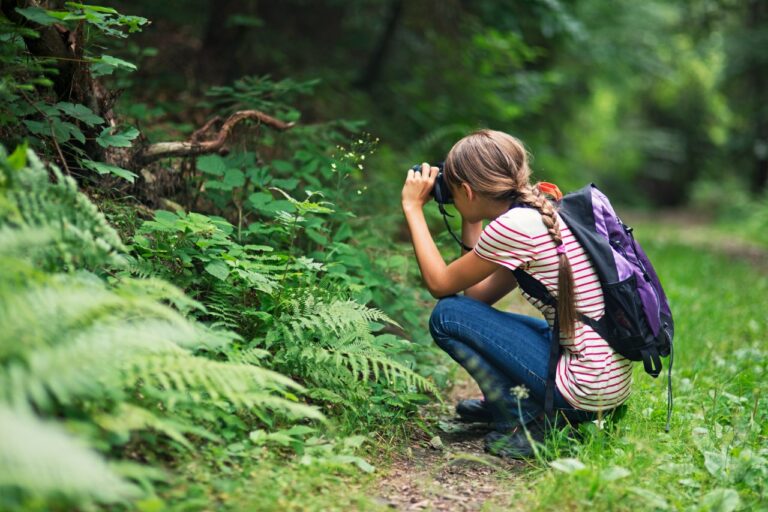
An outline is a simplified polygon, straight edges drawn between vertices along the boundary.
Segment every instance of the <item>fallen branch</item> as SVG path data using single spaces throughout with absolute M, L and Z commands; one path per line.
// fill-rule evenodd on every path
M 209 129 L 216 119 L 210 121 L 201 129 L 195 132 L 189 141 L 163 142 L 151 144 L 141 149 L 135 157 L 138 162 L 143 165 L 156 160 L 169 157 L 189 157 L 216 152 L 222 148 L 235 125 L 245 120 L 254 120 L 281 131 L 291 128 L 295 123 L 287 123 L 256 110 L 235 111 L 223 124 L 216 137 L 212 140 L 202 141 L 196 140 L 200 135 Z

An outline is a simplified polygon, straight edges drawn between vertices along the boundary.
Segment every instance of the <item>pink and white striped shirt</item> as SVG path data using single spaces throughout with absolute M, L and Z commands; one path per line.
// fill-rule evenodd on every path
M 611 409 L 623 403 L 629 396 L 631 389 L 631 362 L 616 352 L 589 326 L 577 320 L 574 339 L 567 339 L 561 334 L 560 341 L 563 351 L 557 366 L 556 383 L 558 390 L 573 407 L 584 410 L 595 411 Z M 555 245 L 538 211 L 530 208 L 514 208 L 494 220 L 485 227 L 474 250 L 481 257 L 513 270 L 520 267 L 542 283 L 555 298 L 558 293 L 558 258 Z M 562 220 L 558 215 L 559 225 L 567 256 L 573 270 L 577 311 L 591 318 L 598 319 L 604 315 L 604 300 L 598 277 L 588 256 Z M 540 311 L 551 327 L 554 323 L 554 308 L 547 306 L 523 292 L 523 296 Z

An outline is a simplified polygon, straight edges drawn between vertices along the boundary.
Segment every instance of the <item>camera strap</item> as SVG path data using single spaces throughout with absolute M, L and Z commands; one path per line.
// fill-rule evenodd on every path
M 443 203 L 438 203 L 439 210 L 441 213 L 448 231 L 454 239 L 460 246 L 463 249 L 467 251 L 472 251 L 474 248 L 469 247 L 460 240 L 456 235 L 452 229 L 447 219 L 449 217 L 454 217 L 445 210 Z

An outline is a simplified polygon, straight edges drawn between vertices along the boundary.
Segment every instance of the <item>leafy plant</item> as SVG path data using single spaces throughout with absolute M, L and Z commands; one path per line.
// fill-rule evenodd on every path
M 127 460 L 139 445 L 142 452 L 191 449 L 191 438 L 217 441 L 219 421 L 237 425 L 228 435 L 247 435 L 250 425 L 270 425 L 302 419 L 323 419 L 318 410 L 297 401 L 303 387 L 286 377 L 256 365 L 260 360 L 238 354 L 236 333 L 190 321 L 184 314 L 205 308 L 166 282 L 123 277 L 107 282 L 82 268 L 81 261 L 103 270 L 114 270 L 114 257 L 123 250 L 118 238 L 92 203 L 70 182 L 50 183 L 36 155 L 21 148 L 9 156 L 0 151 L 5 227 L 0 233 L 0 264 L 14 271 L 0 274 L 0 411 L 6 444 L 0 442 L 0 487 L 11 491 L 3 506 L 22 506 L 32 496 L 62 496 L 72 503 L 121 501 L 142 494 L 129 480 L 149 473 L 131 465 L 106 465 L 104 458 Z M 67 265 L 68 274 L 40 270 L 39 257 L 51 268 Z M 53 175 L 63 179 L 57 168 L 50 167 Z M 77 463 L 78 471 L 66 470 Z

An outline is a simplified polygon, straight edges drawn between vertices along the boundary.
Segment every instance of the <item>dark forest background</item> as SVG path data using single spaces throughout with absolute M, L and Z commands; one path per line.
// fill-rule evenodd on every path
M 634 202 L 677 206 L 689 200 L 703 181 L 727 188 L 740 185 L 757 195 L 765 189 L 768 178 L 768 33 L 768 6 L 764 1 L 690 0 L 649 2 L 551 1 L 389 1 L 301 1 L 254 2 L 226 1 L 178 1 L 171 3 L 135 2 L 117 3 L 122 11 L 139 13 L 153 20 L 124 55 L 130 59 L 154 49 L 154 56 L 143 56 L 132 80 L 142 86 L 123 97 L 130 113 L 147 126 L 179 119 L 194 124 L 194 118 L 178 118 L 182 100 L 194 101 L 213 85 L 230 85 L 243 77 L 269 75 L 274 79 L 318 80 L 311 93 L 294 101 L 305 123 L 342 119 L 365 121 L 365 129 L 382 140 L 381 164 L 372 171 L 394 181 L 409 162 L 441 158 L 454 141 L 473 129 L 486 126 L 511 132 L 528 143 L 539 176 L 572 188 L 590 179 Z

